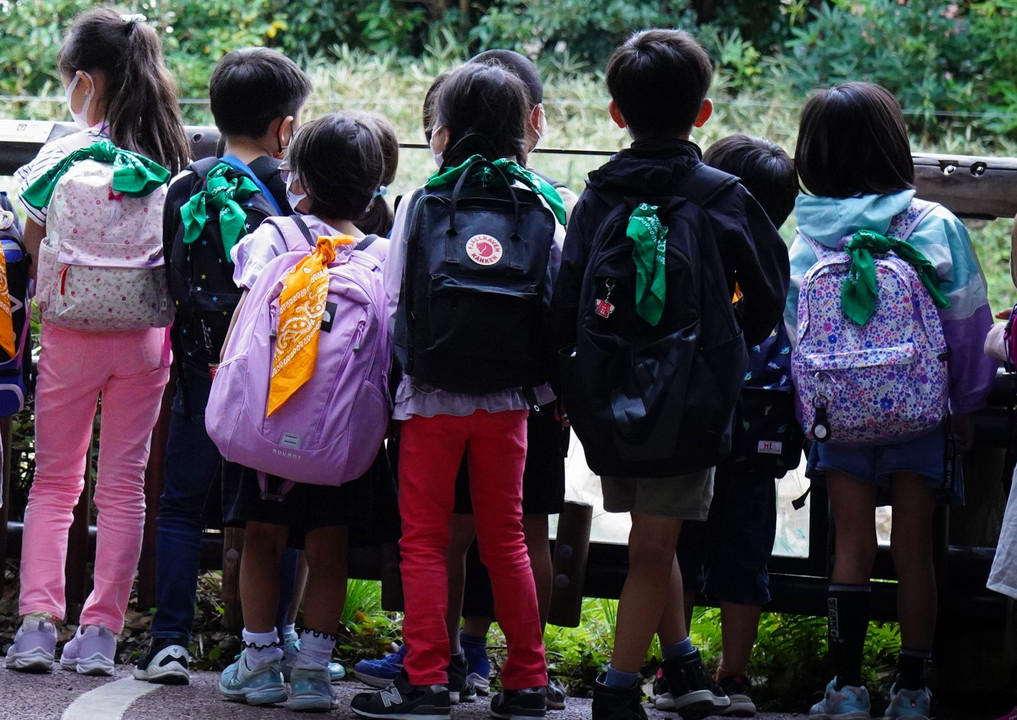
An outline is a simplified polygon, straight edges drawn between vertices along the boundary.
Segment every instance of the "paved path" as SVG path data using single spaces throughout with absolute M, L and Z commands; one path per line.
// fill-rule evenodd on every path
M 117 666 L 115 678 L 84 677 L 60 669 L 49 675 L 31 675 L 0 669 L 0 720 L 239 720 L 278 720 L 309 716 L 289 711 L 283 705 L 273 710 L 254 708 L 223 701 L 217 691 L 218 674 L 210 672 L 193 673 L 190 686 L 160 686 L 133 680 L 128 666 Z M 570 698 L 568 709 L 548 714 L 549 720 L 587 720 L 590 716 L 590 699 Z M 480 697 L 477 702 L 458 705 L 452 711 L 453 720 L 486 720 L 488 716 L 488 700 Z M 328 716 L 355 717 L 349 710 L 349 701 L 355 693 L 366 689 L 361 684 L 350 681 L 336 685 L 340 698 L 340 707 Z M 757 716 L 760 720 L 805 720 L 803 715 L 762 713 Z M 650 720 L 676 720 L 676 715 L 648 709 Z

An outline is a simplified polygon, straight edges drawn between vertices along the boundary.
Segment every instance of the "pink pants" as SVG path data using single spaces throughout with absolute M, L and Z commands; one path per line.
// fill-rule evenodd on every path
M 102 395 L 100 443 L 94 501 L 98 512 L 94 588 L 84 604 L 80 619 L 81 624 L 105 624 L 113 633 L 121 632 L 141 548 L 145 512 L 144 477 L 152 430 L 158 416 L 162 393 L 169 376 L 169 355 L 165 350 L 164 329 L 98 333 L 78 332 L 47 323 L 43 325 L 36 400 L 36 472 L 27 507 L 22 547 L 20 613 L 45 612 L 62 619 L 65 612 L 65 565 L 72 514 L 84 486 L 84 473 L 98 397 Z
M 446 684 L 450 655 L 446 619 L 448 604 L 448 577 L 446 561 L 456 477 L 465 451 L 467 457 L 479 550 L 491 578 L 496 616 L 507 640 L 508 656 L 501 673 L 502 685 L 509 690 L 547 685 L 546 665 L 535 587 L 522 529 L 521 488 L 526 449 L 526 411 L 487 412 L 478 411 L 467 417 L 440 415 L 430 418 L 414 416 L 401 424 L 399 472 L 399 503 L 403 534 L 400 543 L 405 609 L 403 632 L 408 649 L 404 664 L 413 685 Z

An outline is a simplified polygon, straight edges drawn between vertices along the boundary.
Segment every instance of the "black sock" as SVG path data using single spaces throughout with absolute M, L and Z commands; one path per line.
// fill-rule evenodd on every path
M 871 594 L 869 585 L 831 585 L 828 598 L 828 638 L 830 651 L 833 658 L 836 675 L 836 690 L 846 685 L 861 686 L 861 669 L 864 643 L 869 619 L 870 601 Z
M 896 683 L 897 689 L 916 690 L 924 689 L 926 685 L 925 672 L 926 663 L 931 659 L 931 652 L 906 648 L 902 648 L 899 655 L 897 664 L 898 674 Z

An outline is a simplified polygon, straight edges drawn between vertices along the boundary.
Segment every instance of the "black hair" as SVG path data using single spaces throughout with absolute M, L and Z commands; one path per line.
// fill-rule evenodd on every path
M 373 129 L 365 122 L 343 112 L 323 116 L 301 126 L 295 134 L 287 150 L 287 156 L 291 172 L 299 177 L 310 202 L 310 212 L 316 216 L 356 221 L 366 210 L 381 182 L 383 171 L 382 149 Z
M 712 77 L 712 64 L 708 55 L 688 32 L 668 29 L 650 29 L 635 34 L 612 53 L 606 68 L 606 83 L 612 99 L 635 137 L 666 137 L 688 132 L 694 125 L 707 94 Z
M 499 63 L 514 73 L 523 81 L 527 88 L 527 95 L 531 108 L 543 102 L 543 86 L 537 68 L 529 58 L 515 51 L 503 49 L 493 49 L 481 53 L 472 58 L 469 62 L 474 62 L 487 64 L 492 63 Z
M 387 188 L 394 183 L 398 169 L 399 157 L 399 146 L 396 131 L 392 123 L 385 116 L 353 111 L 346 114 L 351 117 L 363 122 L 371 128 L 379 142 L 382 155 L 383 170 L 380 185 Z M 385 196 L 375 196 L 365 212 L 356 220 L 356 226 L 366 234 L 375 234 L 386 237 L 390 234 L 394 220 L 394 213 Z
M 422 125 L 426 141 L 430 143 L 431 138 L 434 127 L 435 104 L 437 98 L 438 92 L 448 77 L 448 72 L 437 75 L 425 94 L 424 100 L 422 106 Z
M 466 63 L 450 73 L 437 92 L 434 108 L 434 126 L 448 129 L 449 139 L 443 154 L 445 165 L 453 165 L 476 152 L 490 159 L 505 158 L 517 159 L 525 155 L 525 125 L 529 110 L 525 84 L 512 72 L 499 64 Z
M 815 93 L 807 102 L 802 111 L 795 155 L 796 167 L 803 189 L 817 196 L 843 198 L 866 194 L 889 194 L 914 187 L 914 169 L 908 134 L 900 106 L 893 94 L 881 86 L 863 82 L 852 82 Z
M 759 203 L 775 227 L 780 227 L 793 210 L 798 188 L 794 162 L 781 147 L 766 139 L 742 134 L 734 134 L 717 141 L 706 150 L 703 157 L 703 163 L 739 177 L 744 185 Z
M 265 134 L 274 119 L 297 115 L 309 96 L 312 88 L 310 80 L 293 61 L 278 51 L 262 47 L 250 47 L 229 52 L 219 60 L 212 73 L 209 85 L 210 107 L 216 126 L 225 135 L 259 138 Z
M 143 154 L 176 173 L 185 165 L 189 156 L 189 149 L 180 114 L 175 83 L 164 62 L 159 35 L 140 16 L 124 15 L 108 6 L 87 10 L 76 17 L 58 53 L 58 69 L 66 79 L 78 72 L 102 71 L 105 81 L 106 120 L 112 142 L 119 147 Z

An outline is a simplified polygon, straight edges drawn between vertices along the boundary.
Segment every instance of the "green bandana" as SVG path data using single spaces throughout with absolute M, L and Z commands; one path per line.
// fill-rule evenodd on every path
M 530 171 L 513 161 L 503 158 L 499 158 L 491 163 L 498 168 L 508 177 L 522 182 L 545 200 L 559 223 L 564 226 L 566 218 L 565 206 L 558 193 L 553 186 L 538 175 Z M 435 172 L 424 185 L 425 189 L 432 189 L 455 183 L 464 170 L 471 164 L 479 160 L 484 160 L 483 156 L 478 154 L 470 157 L 458 166 L 448 168 L 443 172 Z M 485 173 L 485 168 L 481 167 L 473 172 L 477 173 Z M 488 178 L 482 176 L 483 181 L 487 182 Z
M 112 190 L 133 198 L 146 197 L 170 179 L 170 171 L 155 162 L 136 153 L 118 148 L 108 140 L 100 140 L 88 147 L 74 151 L 30 185 L 21 196 L 26 203 L 38 209 L 48 206 L 58 181 L 76 161 L 91 159 L 114 166 Z
M 666 241 L 668 228 L 662 224 L 657 214 L 658 207 L 642 203 L 631 212 L 626 232 L 627 237 L 633 241 L 633 259 L 636 270 L 636 313 L 652 326 L 656 326 L 662 317 L 666 290 Z
M 875 312 L 877 301 L 876 275 L 873 254 L 884 254 L 891 251 L 913 267 L 938 308 L 950 307 L 949 299 L 939 291 L 939 279 L 933 266 L 922 253 L 907 242 L 887 237 L 868 230 L 863 230 L 854 234 L 844 248 L 851 258 L 852 263 L 842 288 L 842 309 L 846 317 L 857 325 L 865 325 Z
M 246 213 L 240 204 L 261 191 L 253 180 L 245 175 L 232 173 L 230 178 L 226 174 L 234 169 L 228 163 L 219 163 L 207 174 L 205 189 L 192 196 L 189 201 L 180 208 L 183 231 L 183 243 L 188 244 L 195 242 L 200 235 L 206 223 L 210 212 L 218 213 L 220 232 L 225 253 L 228 258 L 233 247 L 248 231 L 246 225 L 247 218 Z

